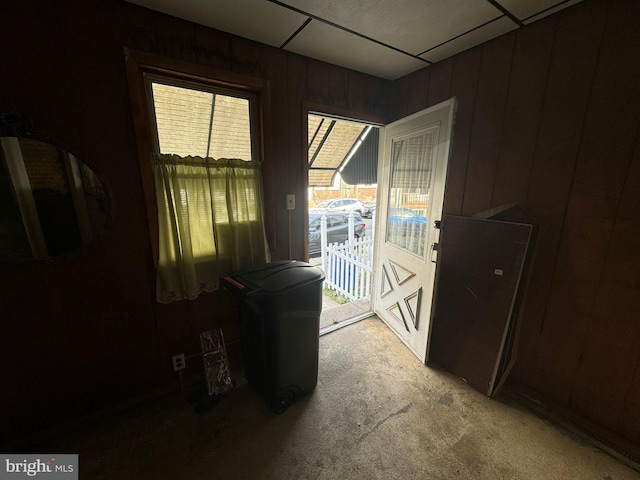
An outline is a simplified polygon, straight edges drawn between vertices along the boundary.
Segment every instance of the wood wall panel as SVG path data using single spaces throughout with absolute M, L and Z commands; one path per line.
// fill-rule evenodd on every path
M 332 65 L 328 65 L 328 83 L 330 86 L 327 97 L 327 103 L 340 110 L 347 110 L 349 103 L 349 97 L 348 92 L 349 72 L 343 68 Z
M 231 67 L 234 72 L 252 76 L 261 77 L 262 75 L 261 60 L 260 56 L 261 50 L 254 42 L 237 36 L 229 35 L 230 43 Z
M 444 208 L 444 214 L 461 215 L 463 208 L 469 159 L 473 120 L 476 102 L 478 78 L 481 61 L 481 47 L 476 47 L 456 56 L 454 62 L 451 91 L 451 95 L 457 98 L 457 108 L 454 127 Z
M 200 25 L 195 25 L 195 38 L 196 60 L 199 64 L 217 69 L 230 70 L 231 68 L 230 62 L 231 58 L 230 51 L 230 40 L 229 36 L 221 32 L 215 31 Z M 131 47 L 145 51 L 146 49 Z
M 431 68 L 425 68 L 408 75 L 396 81 L 392 92 L 393 96 L 391 100 L 391 114 L 392 120 L 397 120 L 428 107 L 428 97 L 429 83 Z M 410 96 L 404 93 L 411 92 Z
M 179 379 L 171 370 L 171 355 L 186 353 L 189 373 L 201 374 L 198 337 L 202 330 L 222 326 L 230 357 L 236 367 L 240 360 L 239 329 L 234 299 L 225 291 L 201 295 L 197 300 L 161 305 L 155 301 L 155 272 L 124 59 L 125 47 L 162 55 L 172 59 L 264 78 L 271 83 L 265 98 L 265 184 L 268 230 L 275 258 L 305 258 L 306 151 L 303 132 L 304 104 L 311 99 L 308 77 L 308 59 L 121 2 L 65 0 L 43 6 L 36 0 L 28 0 L 5 7 L 0 22 L 0 38 L 14 47 L 0 58 L 0 108 L 15 110 L 34 119 L 95 170 L 107 186 L 113 200 L 111 221 L 105 234 L 82 254 L 54 267 L 38 264 L 1 269 L 3 317 L 0 332 L 4 360 L 18 365 L 11 373 L 3 372 L 2 383 L 9 386 L 0 397 L 0 443 L 21 436 L 172 386 L 177 389 Z M 312 62 L 325 72 L 320 100 L 338 107 L 361 108 L 359 113 L 386 119 L 389 82 L 359 75 L 339 67 Z M 291 243 L 284 193 L 296 193 L 299 207 L 292 212 Z M 39 378 L 37 390 L 22 380 L 30 377 Z
M 368 119 L 374 122 L 384 123 L 388 122 L 389 117 L 388 86 L 387 82 L 371 76 L 350 70 L 348 70 L 348 111 L 360 114 L 358 118 Z
M 269 79 L 270 85 L 267 94 L 269 102 L 263 102 L 265 107 L 265 117 L 264 127 L 265 145 L 269 150 L 265 154 L 265 163 L 263 167 L 263 178 L 265 190 L 265 214 L 268 224 L 268 237 L 273 256 L 279 258 L 286 258 L 281 250 L 283 247 L 288 250 L 288 238 L 279 238 L 276 232 L 280 232 L 276 224 L 278 217 L 283 217 L 286 213 L 283 207 L 285 201 L 283 195 L 283 176 L 288 174 L 288 170 L 282 171 L 282 160 L 288 157 L 288 128 L 289 122 L 288 111 L 279 106 L 286 104 L 288 79 L 287 72 L 287 57 L 283 52 L 268 48 L 263 48 L 262 55 L 265 65 L 265 76 Z
M 307 60 L 306 62 L 307 69 L 306 74 L 307 84 L 306 88 L 308 100 L 311 102 L 318 104 L 325 104 L 328 102 L 329 94 L 329 66 L 325 63 L 313 60 Z
M 140 173 L 136 159 L 122 139 L 130 138 L 124 126 L 131 118 L 127 99 L 121 95 L 127 85 L 124 75 L 124 58 L 121 49 L 104 47 L 104 38 L 113 38 L 113 24 L 105 3 L 95 10 L 83 9 L 79 1 L 72 4 L 65 13 L 70 22 L 66 25 L 67 50 L 75 49 L 77 55 L 65 67 L 71 78 L 81 78 L 90 88 L 75 88 L 71 97 L 76 110 L 74 118 L 82 143 L 83 158 L 104 178 L 111 191 L 113 201 L 110 224 L 103 243 L 96 245 L 100 251 L 89 268 L 87 257 L 67 274 L 82 283 L 92 270 L 105 291 L 100 302 L 97 297 L 92 303 L 103 315 L 94 315 L 87 304 L 84 316 L 85 328 L 80 336 L 89 349 L 93 343 L 104 346 L 104 350 L 97 348 L 94 357 L 98 365 L 93 373 L 84 373 L 94 379 L 95 385 L 85 393 L 91 396 L 91 401 L 87 401 L 87 407 L 98 405 L 107 398 L 123 397 L 132 391 L 139 393 L 162 378 L 162 368 L 157 368 L 161 348 L 156 337 L 153 304 L 155 279 L 151 272 L 150 239 L 144 227 L 146 213 L 140 183 Z M 166 17 L 170 24 L 163 24 L 164 17 L 160 17 L 153 23 L 161 22 L 164 41 L 185 54 L 179 40 L 181 28 L 185 28 L 185 44 L 192 40 L 193 32 L 189 25 L 184 26 Z M 65 311 L 73 312 L 76 299 L 70 295 Z M 122 392 L 112 392 L 113 382 L 122 384 Z M 86 288 L 94 291 L 96 281 L 87 282 Z M 84 388 L 92 383 L 87 379 L 79 379 Z M 95 342 L 87 341 L 91 331 L 95 332 Z M 103 51 L 100 56 L 95 56 L 94 51 Z M 86 318 L 92 318 L 92 322 L 86 323 Z M 146 372 L 141 379 L 139 372 Z M 114 72 L 105 76 L 105 71 Z
M 491 199 L 491 206 L 495 207 L 512 203 L 525 203 L 527 188 L 540 122 L 552 47 L 557 23 L 557 16 L 548 21 L 534 24 L 528 28 L 517 31 L 511 68 L 507 100 L 495 178 Z
M 640 318 L 640 299 L 637 294 L 640 264 L 630 253 L 640 239 L 640 184 L 637 148 L 640 111 L 639 90 L 623 79 L 628 75 L 633 78 L 638 76 L 640 67 L 637 62 L 626 62 L 622 52 L 630 45 L 640 45 L 640 32 L 630 19 L 640 14 L 639 6 L 629 4 L 626 9 L 612 10 L 609 15 L 596 76 L 583 145 L 576 175 L 576 187 L 572 193 L 569 213 L 575 227 L 567 233 L 567 242 L 571 242 L 586 261 L 577 263 L 574 273 L 580 283 L 589 285 L 592 295 L 586 302 L 591 308 L 586 320 L 582 355 L 572 390 L 588 393 L 572 398 L 572 404 L 601 423 L 617 425 L 637 442 L 640 432 L 634 429 L 626 406 L 634 401 L 628 390 L 615 388 L 619 385 L 633 384 L 638 372 L 631 367 L 638 364 L 639 353 L 635 339 L 640 338 L 640 324 L 635 319 Z M 602 392 L 598 395 L 586 396 L 593 391 Z
M 536 156 L 536 147 L 542 127 L 541 123 L 551 59 L 558 19 L 554 17 L 544 22 L 539 22 L 517 32 L 505 118 L 497 169 L 492 194 L 491 203 L 493 207 L 517 202 L 531 209 L 526 199 L 530 181 L 530 176 Z M 525 357 L 535 356 L 537 344 L 533 339 L 538 338 L 540 326 L 538 322 L 530 321 L 521 323 L 521 336 L 531 340 L 520 344 L 520 355 Z M 538 267 L 531 289 L 536 289 L 543 294 L 544 286 Z M 524 364 L 520 362 L 520 369 L 534 368 L 533 364 Z M 528 318 L 534 318 L 532 314 L 527 314 Z M 530 303 L 527 308 L 532 308 Z
M 286 112 L 288 121 L 289 135 L 287 145 L 288 149 L 285 163 L 280 166 L 288 170 L 288 192 L 279 191 L 282 208 L 286 215 L 289 223 L 287 229 L 291 236 L 289 255 L 283 258 L 291 259 L 304 260 L 308 257 L 305 252 L 308 235 L 308 219 L 306 215 L 306 211 L 302 206 L 307 202 L 307 190 L 308 182 L 307 171 L 308 163 L 306 139 L 307 135 L 305 129 L 307 124 L 304 104 L 308 96 L 308 87 L 310 80 L 309 70 L 306 59 L 291 54 L 288 58 L 287 71 L 287 107 Z M 293 193 L 296 197 L 296 210 L 286 210 L 286 198 L 282 198 L 282 193 Z
M 640 403 L 638 338 L 640 334 L 640 252 L 640 192 L 638 165 L 638 132 L 640 128 L 640 92 L 634 79 L 639 77 L 640 59 L 628 53 L 640 49 L 638 27 L 640 4 L 626 0 L 586 0 L 576 6 L 454 57 L 450 92 L 458 101 L 444 213 L 469 215 L 486 208 L 519 201 L 539 222 L 540 230 L 523 314 L 518 360 L 510 383 L 588 430 L 640 459 L 640 419 L 637 414 Z M 395 118 L 423 108 L 422 92 L 434 90 L 434 65 L 429 75 L 415 73 L 396 82 Z
M 429 68 L 429 80 L 427 96 L 427 104 L 431 106 L 447 100 L 451 98 L 451 86 L 453 73 L 454 61 L 453 57 L 434 64 L 434 65 Z
M 110 308 L 104 308 L 108 303 L 108 294 L 100 260 L 100 252 L 95 250 L 86 254 L 90 261 L 61 264 L 54 267 L 55 287 L 60 304 L 58 308 L 64 315 L 64 326 L 63 331 L 67 332 L 69 349 L 66 354 L 78 368 L 75 369 L 76 381 L 70 383 L 83 386 L 71 402 L 76 408 L 85 404 L 95 404 L 96 400 L 108 394 L 110 382 L 117 381 L 114 365 L 123 367 L 122 354 L 118 347 L 118 340 L 113 323 L 113 315 Z
M 113 40 L 115 45 L 120 45 L 131 49 L 154 53 L 158 52 L 155 23 L 149 21 L 149 14 L 147 10 L 138 7 L 132 4 L 127 4 L 121 5 L 115 2 L 104 2 L 105 8 L 108 6 L 108 12 L 103 21 L 109 20 L 113 28 Z M 122 23 L 121 19 L 123 16 L 130 20 L 126 23 Z
M 54 271 L 51 266 L 18 263 L 13 265 L 2 265 L 0 280 L 1 291 L 10 293 L 3 296 L 2 325 L 2 346 L 0 358 L 13 368 L 3 368 L 0 377 L 5 387 L 0 395 L 2 406 L 0 410 L 0 423 L 3 427 L 0 437 L 2 441 L 6 431 L 16 431 L 25 422 L 33 428 L 45 428 L 55 423 L 60 414 L 59 409 L 64 409 L 64 413 L 69 413 L 64 401 L 70 400 L 73 405 L 79 390 L 73 379 L 77 373 L 73 359 L 69 354 L 74 342 L 69 337 L 62 301 L 58 294 Z M 61 390 L 60 383 L 64 383 L 65 388 Z
M 462 211 L 464 215 L 473 215 L 491 207 L 491 195 L 496 169 L 510 75 L 515 36 L 507 35 L 483 46 L 481 56 L 481 64 L 478 79 L 468 164 L 464 202 Z
M 557 261 L 553 288 L 554 294 L 572 298 L 576 312 L 583 320 L 577 333 L 578 351 L 564 356 L 562 362 L 572 362 L 566 367 L 570 372 L 563 382 L 568 391 L 570 403 L 593 416 L 618 412 L 624 400 L 624 392 L 605 388 L 600 399 L 605 403 L 598 408 L 592 408 L 597 396 L 573 396 L 572 391 L 588 391 L 596 388 L 593 379 L 601 379 L 599 387 L 610 384 L 628 384 L 634 374 L 622 365 L 631 352 L 625 342 L 628 325 L 626 315 L 614 316 L 605 325 L 601 322 L 603 311 L 598 298 L 602 290 L 600 282 L 611 241 L 617 212 L 628 172 L 640 115 L 640 92 L 623 79 L 628 75 L 633 78 L 640 74 L 640 65 L 627 62 L 623 56 L 624 49 L 638 28 L 624 28 L 624 18 L 614 18 L 613 12 L 606 19 L 606 29 L 599 49 L 598 62 L 594 78 L 561 240 L 560 249 L 565 253 Z M 567 310 L 548 310 L 547 318 L 563 315 Z M 636 34 L 636 44 L 640 44 L 640 37 Z M 600 358 L 601 362 L 594 362 L 594 357 Z
M 46 4 L 32 10 L 28 3 L 12 2 L 3 6 L 2 16 L 11 21 L 3 22 L 3 27 L 0 31 L 0 41 L 2 45 L 14 47 L 4 49 L 2 63 L 8 67 L 3 69 L 3 73 L 0 83 L 12 95 L 3 95 L 1 109 L 19 113 L 32 118 L 37 126 L 47 131 L 61 142 L 71 151 L 77 153 L 77 132 L 72 120 L 74 111 L 72 103 L 67 101 L 71 86 L 68 80 L 66 71 L 60 67 L 60 58 L 64 56 L 65 51 L 58 37 L 59 27 L 58 18 L 59 14 L 54 5 Z M 48 95 L 49 84 L 59 85 L 60 95 Z M 39 58 L 39 62 L 24 64 L 25 58 Z M 20 48 L 15 48 L 19 39 Z M 44 44 L 40 38 L 48 39 Z M 64 118 L 65 122 L 60 122 L 60 118 Z
M 197 60 L 196 37 L 195 25 L 167 15 L 159 15 L 154 17 L 154 26 L 156 33 L 157 44 L 154 53 L 168 57 L 177 58 L 187 61 L 194 62 Z
M 621 409 L 617 412 L 618 418 L 612 430 L 625 433 L 636 446 L 636 456 L 640 458 L 640 428 L 638 424 L 638 413 L 640 409 L 640 351 L 637 347 L 637 340 L 640 336 L 640 271 L 640 257 L 637 253 L 640 242 L 640 128 L 635 135 L 635 147 L 617 217 L 601 280 L 601 290 L 598 304 L 602 318 L 611 318 L 631 326 L 627 336 L 616 340 L 632 347 L 632 352 L 624 361 L 623 371 L 634 371 L 628 389 L 615 385 L 610 387 L 625 394 L 624 402 Z
M 349 71 L 348 76 L 348 96 L 349 100 L 348 105 L 348 109 L 355 112 L 359 112 L 368 113 L 372 110 L 372 106 L 381 100 L 380 98 L 375 96 L 375 92 L 371 87 L 370 89 L 372 77 L 358 72 Z
M 529 302 L 525 311 L 530 318 L 541 319 L 542 327 L 537 352 L 535 379 L 542 390 L 561 403 L 568 400 L 566 381 L 579 352 L 579 341 L 576 336 L 581 331 L 584 318 L 576 301 L 576 290 L 560 290 L 561 284 L 552 284 L 559 256 L 564 256 L 568 252 L 560 250 L 560 242 L 573 180 L 597 59 L 597 53 L 602 36 L 607 10 L 602 2 L 584 4 L 571 16 L 561 16 L 555 40 L 539 135 L 527 198 L 527 202 L 541 225 L 536 254 L 537 259 L 532 269 L 531 296 L 545 300 L 536 304 Z M 589 55 L 576 55 L 576 51 L 589 52 Z M 566 322 L 566 314 L 575 321 Z M 556 309 L 558 314 L 546 315 Z

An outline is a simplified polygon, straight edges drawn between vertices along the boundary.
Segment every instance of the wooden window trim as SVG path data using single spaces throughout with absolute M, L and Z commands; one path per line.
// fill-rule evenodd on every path
M 124 48 L 126 74 L 129 87 L 129 94 L 144 198 L 154 264 L 157 268 L 159 250 L 156 196 L 150 154 L 154 149 L 152 127 L 149 117 L 148 100 L 145 85 L 145 74 L 154 74 L 181 80 L 186 80 L 217 87 L 255 94 L 257 98 L 257 118 L 258 161 L 263 162 L 265 149 L 264 126 L 264 108 L 268 101 L 269 84 L 266 79 L 225 71 L 132 49 Z

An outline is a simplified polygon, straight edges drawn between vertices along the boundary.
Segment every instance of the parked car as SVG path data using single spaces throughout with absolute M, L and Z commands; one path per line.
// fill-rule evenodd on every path
M 359 200 L 351 198 L 341 198 L 339 199 L 335 199 L 325 200 L 321 202 L 314 208 L 310 209 L 310 212 L 331 211 L 353 211 L 359 213 L 361 216 L 364 212 L 364 205 Z
M 313 212 L 309 214 L 309 235 L 308 239 L 310 256 L 321 252 L 321 218 L 324 214 L 327 220 L 327 243 L 342 243 L 346 241 L 348 237 L 348 218 L 351 213 L 329 212 Z M 354 218 L 354 236 L 357 238 L 364 237 L 366 230 L 366 225 L 359 213 L 353 212 Z
M 370 203 L 364 204 L 364 213 L 361 215 L 365 218 L 373 218 L 374 213 L 376 212 L 376 203 L 374 202 L 375 203 Z
M 408 208 L 392 208 L 389 213 L 386 240 L 398 246 L 406 249 L 421 256 L 424 254 L 425 243 L 427 235 L 427 218 Z
M 427 218 L 410 209 L 406 208 L 391 208 L 388 220 L 389 224 L 393 224 L 393 223 L 405 225 L 412 224 L 427 224 Z

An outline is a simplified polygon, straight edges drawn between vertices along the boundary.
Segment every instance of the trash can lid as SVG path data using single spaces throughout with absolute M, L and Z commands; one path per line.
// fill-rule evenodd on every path
M 258 292 L 267 293 L 276 293 L 296 288 L 315 282 L 320 282 L 324 280 L 324 273 L 318 268 L 305 262 L 290 260 L 272 262 L 230 275 L 232 279 L 248 288 L 247 294 L 253 294 Z

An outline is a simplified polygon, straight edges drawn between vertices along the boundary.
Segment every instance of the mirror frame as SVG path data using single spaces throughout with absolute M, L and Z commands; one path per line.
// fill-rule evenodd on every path
M 69 149 L 61 142 L 47 131 L 36 124 L 32 119 L 12 111 L 1 111 L 0 116 L 0 137 L 11 137 L 28 139 L 46 143 L 63 150 L 69 154 L 74 156 L 79 163 L 84 165 L 90 170 L 100 183 L 103 189 L 107 206 L 102 227 L 90 240 L 69 252 L 40 258 L 28 257 L 0 257 L 0 263 L 21 263 L 25 262 L 50 264 L 58 263 L 81 256 L 90 248 L 94 248 L 97 241 L 103 238 L 111 224 L 113 212 L 113 196 L 111 190 L 101 174 L 89 163 Z

